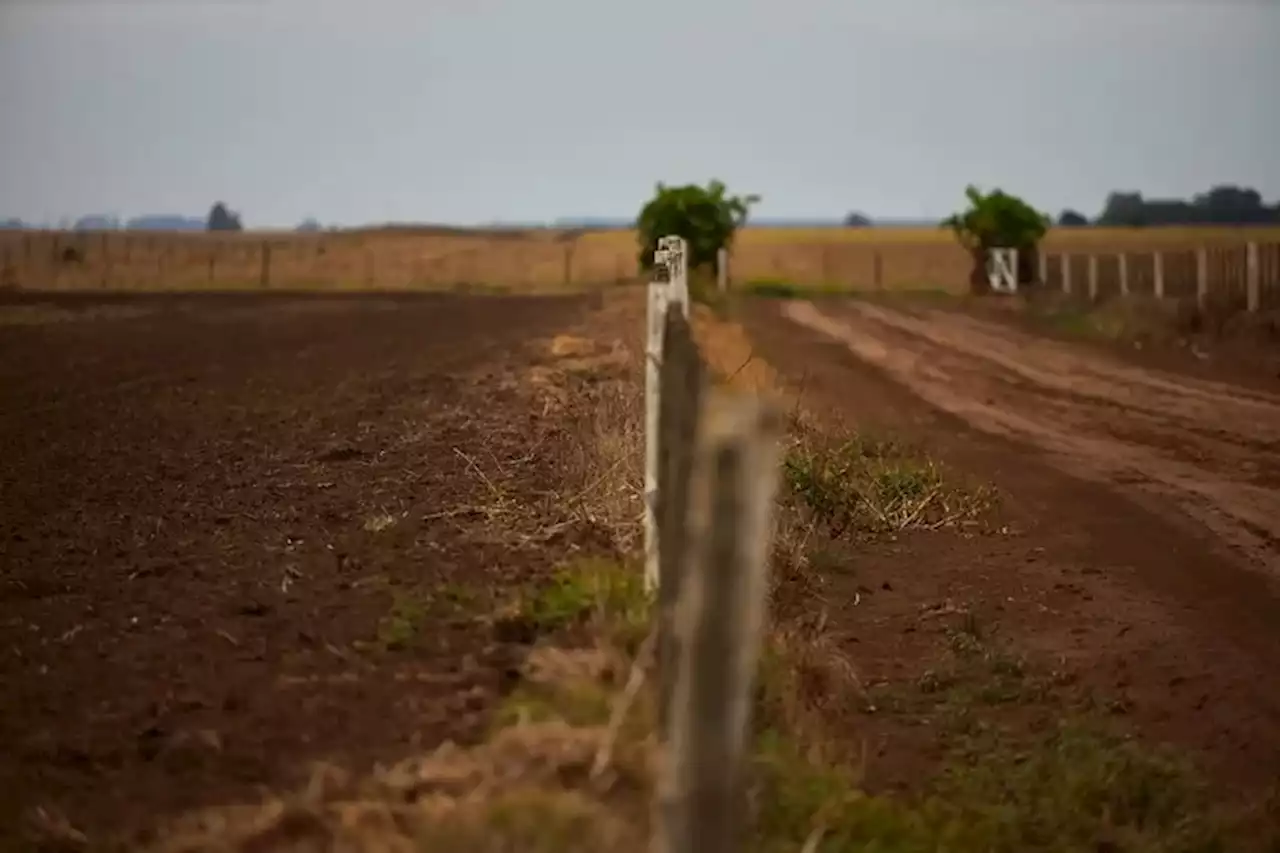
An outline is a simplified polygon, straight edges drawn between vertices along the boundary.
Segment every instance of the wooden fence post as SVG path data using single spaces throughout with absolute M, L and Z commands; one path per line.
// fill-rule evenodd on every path
M 1163 254 L 1159 251 L 1153 252 L 1153 280 L 1154 294 L 1157 299 L 1163 299 L 1165 293 Z
M 1071 271 L 1071 255 L 1064 252 L 1061 256 L 1061 263 L 1060 267 L 1062 279 L 1062 291 L 1066 294 L 1070 294 L 1072 290 Z
M 717 286 L 718 292 L 722 294 L 726 293 L 728 289 L 729 269 L 729 254 L 728 249 L 724 247 L 720 247 L 717 251 Z
M 1246 248 L 1246 288 L 1247 310 L 1251 312 L 1257 312 L 1260 308 L 1260 278 L 1258 245 L 1251 241 Z
M 270 287 L 271 263 L 271 246 L 269 242 L 263 241 L 262 248 L 260 274 L 260 285 L 263 289 Z
M 1196 294 L 1197 304 L 1202 310 L 1205 306 L 1207 301 L 1208 285 L 1208 261 L 1207 250 L 1203 247 L 1197 250 L 1196 259 Z
M 1129 296 L 1129 282 L 1127 256 L 1124 252 L 1117 255 L 1119 279 L 1119 284 L 1121 296 Z
M 1098 294 L 1098 257 L 1091 253 L 1088 257 L 1088 293 L 1091 301 L 1096 301 Z
M 667 304 L 680 304 L 683 315 L 688 317 L 688 294 L 685 241 L 676 235 L 659 238 L 655 254 L 653 278 L 648 287 L 646 363 L 644 513 L 645 586 L 650 593 L 657 589 L 659 582 L 659 532 L 657 522 L 657 497 L 659 485 L 658 449 L 660 390 L 660 371 Z
M 573 239 L 565 242 L 563 252 L 563 284 L 567 287 L 571 285 L 573 281 L 573 263 L 574 243 Z
M 684 562 L 687 550 L 687 526 L 690 484 L 704 376 L 702 361 L 682 306 L 671 302 L 666 309 L 660 370 L 660 382 L 656 510 L 659 558 L 657 645 L 659 692 L 659 732 L 664 741 L 669 729 L 667 716 L 673 691 L 678 649 L 675 627 L 676 610 L 682 584 Z
M 1038 252 L 1038 283 L 1043 287 L 1047 285 L 1048 275 L 1048 265 L 1047 254 L 1042 251 Z
M 742 849 L 747 818 L 743 766 L 755 677 L 766 612 L 768 555 L 774 500 L 780 469 L 782 418 L 754 395 L 720 391 L 702 409 L 690 503 L 687 574 L 681 586 L 676 625 L 679 642 L 677 669 L 669 713 L 670 736 L 658 782 L 658 850 L 662 853 L 734 853 Z

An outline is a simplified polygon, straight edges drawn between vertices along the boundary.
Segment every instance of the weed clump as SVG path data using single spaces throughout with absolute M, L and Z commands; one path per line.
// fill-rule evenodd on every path
M 850 532 L 875 533 L 894 532 L 909 529 L 934 529 L 974 520 L 990 506 L 992 494 L 986 489 L 970 490 L 949 483 L 940 467 L 930 459 L 911 453 L 899 443 L 854 433 L 835 443 L 796 442 L 784 459 L 784 481 L 790 493 L 834 539 Z

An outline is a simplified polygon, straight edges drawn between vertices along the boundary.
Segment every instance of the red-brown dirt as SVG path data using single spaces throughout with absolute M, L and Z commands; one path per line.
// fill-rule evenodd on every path
M 1108 697 L 1104 706 L 1149 740 L 1174 743 L 1203 763 L 1228 792 L 1255 790 L 1277 780 L 1280 750 L 1280 579 L 1280 393 L 1135 367 L 1098 350 L 1050 340 L 951 310 L 898 310 L 861 301 L 756 302 L 747 307 L 744 319 L 761 356 L 772 364 L 808 407 L 866 429 L 889 430 L 922 445 L 955 470 L 999 487 L 1003 527 L 989 535 L 940 532 L 912 533 L 847 552 L 835 576 L 832 611 L 846 637 L 845 646 L 871 686 L 916 681 L 938 660 L 940 642 L 939 613 L 965 611 L 1008 646 L 1043 662 L 1057 684 L 1070 683 Z M 909 784 L 936 761 L 941 744 L 931 718 L 868 712 L 859 721 L 869 738 L 868 778 L 873 785 Z M 1070 709 L 1040 708 L 1049 719 Z
M 47 301 L 0 308 L 0 566 L 0 849 L 19 848 L 33 812 L 61 815 L 90 834 L 150 824 L 157 815 L 219 801 L 253 798 L 259 786 L 297 785 L 314 759 L 365 767 L 450 738 L 467 743 L 488 726 L 487 713 L 519 658 L 516 638 L 497 637 L 482 621 L 518 585 L 540 575 L 574 543 L 538 537 L 538 524 L 503 513 L 544 505 L 556 479 L 560 437 L 536 419 L 512 374 L 538 357 L 528 345 L 578 317 L 585 299 L 403 297 L 302 299 L 194 298 Z

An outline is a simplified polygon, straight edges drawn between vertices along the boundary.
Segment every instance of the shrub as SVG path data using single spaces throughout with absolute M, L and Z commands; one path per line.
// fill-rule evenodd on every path
M 971 287 L 980 291 L 988 286 L 986 271 L 987 251 L 994 248 L 1013 248 L 1019 251 L 1018 283 L 1034 282 L 1036 263 L 1036 250 L 1050 223 L 1050 218 L 1032 207 L 1022 199 L 997 189 L 984 193 L 971 184 L 966 190 L 968 208 L 945 219 L 941 226 L 952 229 L 959 240 L 972 255 L 973 265 L 970 278 Z
M 640 247 L 639 262 L 644 271 L 652 270 L 658 238 L 676 234 L 687 240 L 689 255 L 688 264 L 691 271 L 701 267 L 715 268 L 718 250 L 729 246 L 737 229 L 745 224 L 751 206 L 761 200 L 758 195 L 728 196 L 725 184 L 713 179 L 705 188 L 694 184 L 670 187 L 658 183 L 654 197 L 641 209 L 637 224 Z

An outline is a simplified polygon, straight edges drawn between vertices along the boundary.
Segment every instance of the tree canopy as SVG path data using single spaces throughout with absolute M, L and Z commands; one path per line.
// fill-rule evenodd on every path
M 971 184 L 965 191 L 968 207 L 946 219 L 942 225 L 953 230 L 961 243 L 972 250 L 983 250 L 1000 247 L 1024 249 L 1034 247 L 1044 235 L 1049 225 L 1049 217 L 1038 211 L 1022 199 L 998 189 L 985 193 Z
M 658 238 L 677 234 L 687 240 L 690 256 L 688 263 L 690 268 L 715 265 L 719 248 L 730 246 L 736 230 L 745 224 L 751 206 L 761 200 L 758 195 L 730 196 L 724 183 L 713 179 L 705 188 L 694 184 L 676 186 L 656 185 L 654 196 L 645 204 L 638 217 L 637 226 L 640 249 L 639 261 L 643 270 L 652 269 Z
M 1270 207 L 1264 203 L 1259 192 L 1251 188 L 1228 185 L 1219 185 L 1188 200 L 1172 199 L 1147 199 L 1139 192 L 1111 192 L 1097 221 L 1098 225 L 1139 227 L 1153 225 L 1239 225 L 1280 223 L 1280 203 Z

